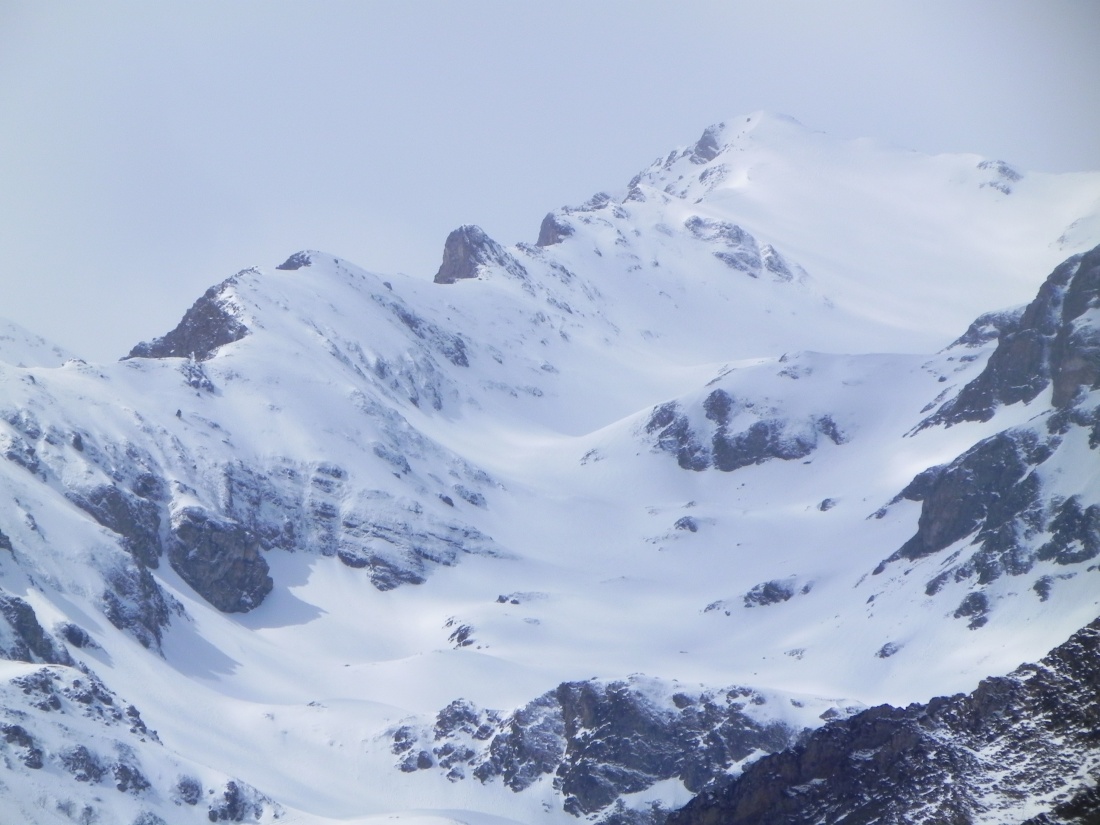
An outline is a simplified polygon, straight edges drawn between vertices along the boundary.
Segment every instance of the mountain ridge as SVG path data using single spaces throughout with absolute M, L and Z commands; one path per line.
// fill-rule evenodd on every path
M 921 156 L 828 137 L 787 121 L 750 114 L 664 156 L 621 191 L 549 213 L 535 245 L 503 246 L 469 225 L 451 233 L 436 280 L 371 274 L 332 254 L 305 249 L 273 268 L 248 268 L 206 291 L 173 329 L 112 364 L 0 365 L 0 478 L 8 503 L 0 513 L 0 633 L 7 815 L 62 823 L 87 814 L 122 821 L 369 821 L 382 816 L 490 822 L 652 821 L 746 764 L 864 706 L 958 693 L 1044 654 L 1096 617 L 1097 407 L 1095 256 L 1080 237 L 1070 264 L 1058 239 L 1100 199 L 1100 175 L 1041 176 L 971 156 Z M 1032 369 L 1016 340 L 1040 340 L 1041 382 L 1010 392 Z M 999 312 L 1027 282 L 1036 310 Z M 145 729 L 109 711 L 131 701 Z

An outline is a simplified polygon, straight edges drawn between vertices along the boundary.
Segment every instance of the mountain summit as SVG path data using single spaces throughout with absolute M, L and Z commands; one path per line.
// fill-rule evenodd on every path
M 896 821 L 931 823 L 948 810 L 975 822 L 1071 821 L 1095 793 L 1100 760 L 1079 695 L 1095 674 L 1062 666 L 1094 643 L 1100 569 L 1100 298 L 1099 173 L 1045 176 L 972 155 L 927 156 L 812 132 L 789 118 L 757 113 L 725 121 L 654 162 L 618 191 L 548 213 L 533 244 L 502 245 L 474 225 L 450 233 L 435 277 L 381 276 L 321 250 L 298 251 L 278 266 L 244 269 L 202 294 L 176 327 L 112 364 L 56 363 L 51 349 L 24 336 L 0 371 L 0 702 L 0 820 L 44 822 L 404 822 L 655 823 L 699 794 L 681 822 L 761 821 L 755 800 L 805 798 L 782 809 L 810 821 L 865 794 L 893 793 Z M 924 807 L 925 785 L 890 782 L 938 754 L 967 763 L 953 808 Z M 1051 753 L 1056 741 L 1072 742 L 1076 774 Z M 1015 725 L 985 718 L 1000 696 Z M 1003 780 L 1016 761 L 1028 768 L 1020 782 Z M 1018 725 L 1041 732 L 1033 747 Z

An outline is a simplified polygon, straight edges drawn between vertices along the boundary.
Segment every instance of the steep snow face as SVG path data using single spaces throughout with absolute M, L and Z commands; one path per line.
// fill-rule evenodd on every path
M 0 645 L 7 658 L 1 746 L 11 766 L 9 817 L 69 822 L 85 808 L 117 821 L 270 820 L 278 813 L 317 823 L 398 816 L 408 821 L 644 821 L 810 728 L 871 703 L 926 700 L 1038 658 L 1096 616 L 1098 473 L 1095 252 L 1074 257 L 1039 285 L 1067 253 L 1100 241 L 1086 231 L 1100 197 L 1100 175 L 1036 176 L 970 156 L 930 157 L 830 138 L 760 113 L 719 126 L 645 170 L 621 192 L 549 214 L 534 245 L 502 246 L 473 226 L 451 233 L 437 280 L 376 276 L 325 252 L 301 251 L 277 267 L 247 269 L 210 288 L 169 332 L 111 365 L 0 364 Z M 81 714 L 71 681 L 96 676 L 105 708 L 133 702 L 137 717 Z M 1018 393 L 1019 351 L 1040 355 L 1046 372 Z M 683 756 L 689 742 L 705 742 L 706 760 Z M 1034 309 L 987 312 L 1034 297 Z

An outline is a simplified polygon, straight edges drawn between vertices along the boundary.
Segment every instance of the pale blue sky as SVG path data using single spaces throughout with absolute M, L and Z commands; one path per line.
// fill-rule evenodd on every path
M 758 109 L 777 110 L 839 137 L 868 137 L 926 152 L 974 152 L 1042 172 L 1100 169 L 1100 8 L 1093 0 L 923 0 L 919 2 L 724 2 L 447 0 L 413 2 L 242 0 L 154 2 L 0 0 L 0 313 L 96 361 L 118 358 L 136 341 L 166 332 L 206 287 L 251 264 L 273 265 L 300 248 L 322 248 L 380 272 L 434 275 L 447 232 L 461 223 L 477 223 L 502 243 L 533 239 L 546 211 L 622 185 L 652 159 L 694 139 L 710 123 Z

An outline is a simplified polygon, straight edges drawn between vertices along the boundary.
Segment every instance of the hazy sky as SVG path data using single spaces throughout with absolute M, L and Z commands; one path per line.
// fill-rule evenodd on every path
M 654 158 L 695 139 L 707 124 L 759 109 L 782 112 L 838 137 L 868 137 L 926 152 L 974 152 L 1036 171 L 1100 170 L 1100 4 L 1093 0 L 853 2 L 761 0 L 604 1 L 439 0 L 376 2 L 258 0 L 0 1 L 0 313 L 92 360 L 114 360 L 139 340 L 165 333 L 207 287 L 250 265 L 274 265 L 299 248 L 322 248 L 375 271 L 433 276 L 447 232 L 462 223 L 477 223 L 500 242 L 533 241 L 546 211 L 622 185 Z

